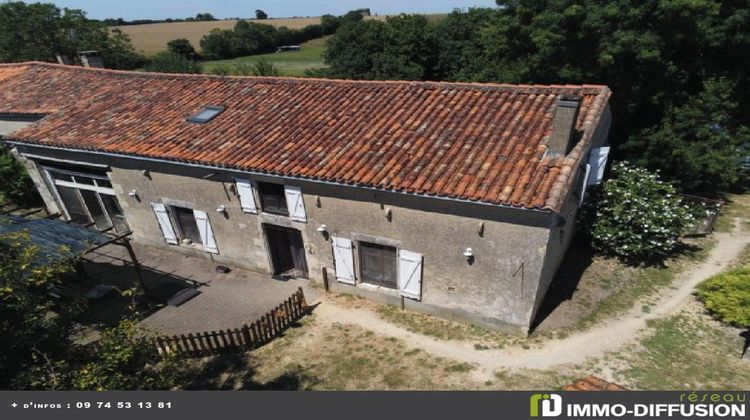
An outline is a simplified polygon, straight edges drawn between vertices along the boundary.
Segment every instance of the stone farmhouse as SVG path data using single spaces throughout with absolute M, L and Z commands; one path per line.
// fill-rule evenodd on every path
M 571 241 L 576 213 L 588 186 L 601 181 L 608 154 L 607 137 L 610 124 L 609 88 L 597 85 L 558 85 L 550 86 L 388 81 L 358 81 L 139 73 L 32 62 L 0 65 L 0 136 L 31 175 L 49 211 L 79 224 L 132 232 L 136 242 L 268 274 L 268 281 L 294 275 L 321 284 L 325 268 L 333 289 L 449 318 L 522 333 L 527 332 Z

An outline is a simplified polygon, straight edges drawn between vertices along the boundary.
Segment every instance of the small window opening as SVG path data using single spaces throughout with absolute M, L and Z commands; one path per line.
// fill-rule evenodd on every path
M 198 113 L 192 116 L 187 119 L 188 122 L 197 123 L 201 124 L 209 122 L 225 110 L 225 107 L 219 106 L 204 106 Z
M 184 242 L 201 244 L 202 243 L 196 220 L 195 219 L 193 210 L 176 206 L 170 206 L 170 208 L 179 239 Z
M 286 199 L 284 186 L 279 184 L 260 182 L 259 181 L 258 186 L 259 195 L 261 200 L 262 211 L 269 213 L 283 215 L 289 215 Z

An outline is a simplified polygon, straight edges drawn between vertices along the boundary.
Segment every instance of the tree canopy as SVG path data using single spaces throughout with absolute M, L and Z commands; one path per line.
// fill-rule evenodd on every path
M 135 52 L 128 36 L 121 31 L 116 29 L 111 31 L 101 23 L 87 19 L 83 11 L 75 9 L 60 9 L 50 3 L 36 3 L 28 4 L 17 0 L 0 4 L 0 62 L 43 61 L 55 61 L 57 53 L 75 59 L 77 51 L 92 50 L 100 51 L 106 67 L 121 69 L 131 69 L 139 67 L 143 62 L 143 58 Z

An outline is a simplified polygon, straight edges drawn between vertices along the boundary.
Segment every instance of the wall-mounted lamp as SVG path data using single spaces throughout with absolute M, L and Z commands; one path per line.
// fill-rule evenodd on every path
M 219 213 L 225 213 L 226 211 L 226 209 L 224 205 L 221 205 L 215 210 Z
M 390 222 L 392 219 L 392 210 L 390 208 L 386 208 L 388 209 L 385 209 L 385 215 L 386 219 Z
M 478 228 L 478 235 L 481 237 L 483 237 L 484 233 L 484 222 L 480 222 Z
M 467 247 L 463 253 L 463 255 L 466 259 L 469 264 L 472 264 L 474 260 L 474 256 L 472 248 L 468 247 Z
M 150 174 L 149 170 L 143 170 L 142 169 L 141 174 L 144 176 L 148 178 L 150 178 Z
M 320 232 L 324 239 L 328 240 L 329 235 L 328 232 L 327 227 L 325 224 L 321 224 L 316 230 L 319 232 Z
M 321 201 L 319 196 L 316 196 L 315 199 L 315 203 L 316 207 L 320 208 L 321 206 Z
M 134 189 L 132 189 L 129 193 L 128 191 L 128 196 L 133 197 L 137 197 L 137 195 L 138 195 L 136 190 Z

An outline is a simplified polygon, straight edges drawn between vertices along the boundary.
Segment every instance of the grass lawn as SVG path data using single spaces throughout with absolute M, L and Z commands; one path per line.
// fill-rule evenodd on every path
M 269 61 L 279 68 L 284 76 L 290 76 L 299 77 L 304 76 L 306 70 L 318 69 L 326 67 L 323 56 L 326 48 L 325 43 L 328 37 L 323 37 L 303 43 L 300 51 L 295 51 L 255 55 L 226 60 L 206 61 L 202 64 L 204 73 L 210 73 L 211 69 L 219 65 L 231 65 L 239 63 L 248 64 L 252 64 L 262 60 Z
M 410 349 L 401 341 L 395 338 L 382 336 L 355 326 L 338 324 L 324 330 L 315 327 L 316 321 L 313 315 L 302 320 L 301 327 L 288 330 L 280 337 L 260 349 L 240 355 L 224 355 L 206 358 L 196 362 L 196 380 L 185 388 L 192 389 L 221 389 L 226 390 L 257 389 L 316 390 L 418 390 L 441 389 L 479 389 L 484 385 L 471 380 L 473 365 L 431 356 L 419 349 Z
M 744 340 L 739 335 L 743 330 L 724 325 L 710 318 L 700 303 L 694 302 L 678 315 L 650 323 L 649 334 L 637 344 L 624 349 L 613 355 L 611 363 L 616 365 L 614 374 L 622 382 L 633 389 L 650 390 L 693 389 L 747 389 L 750 385 L 750 364 L 740 358 Z

